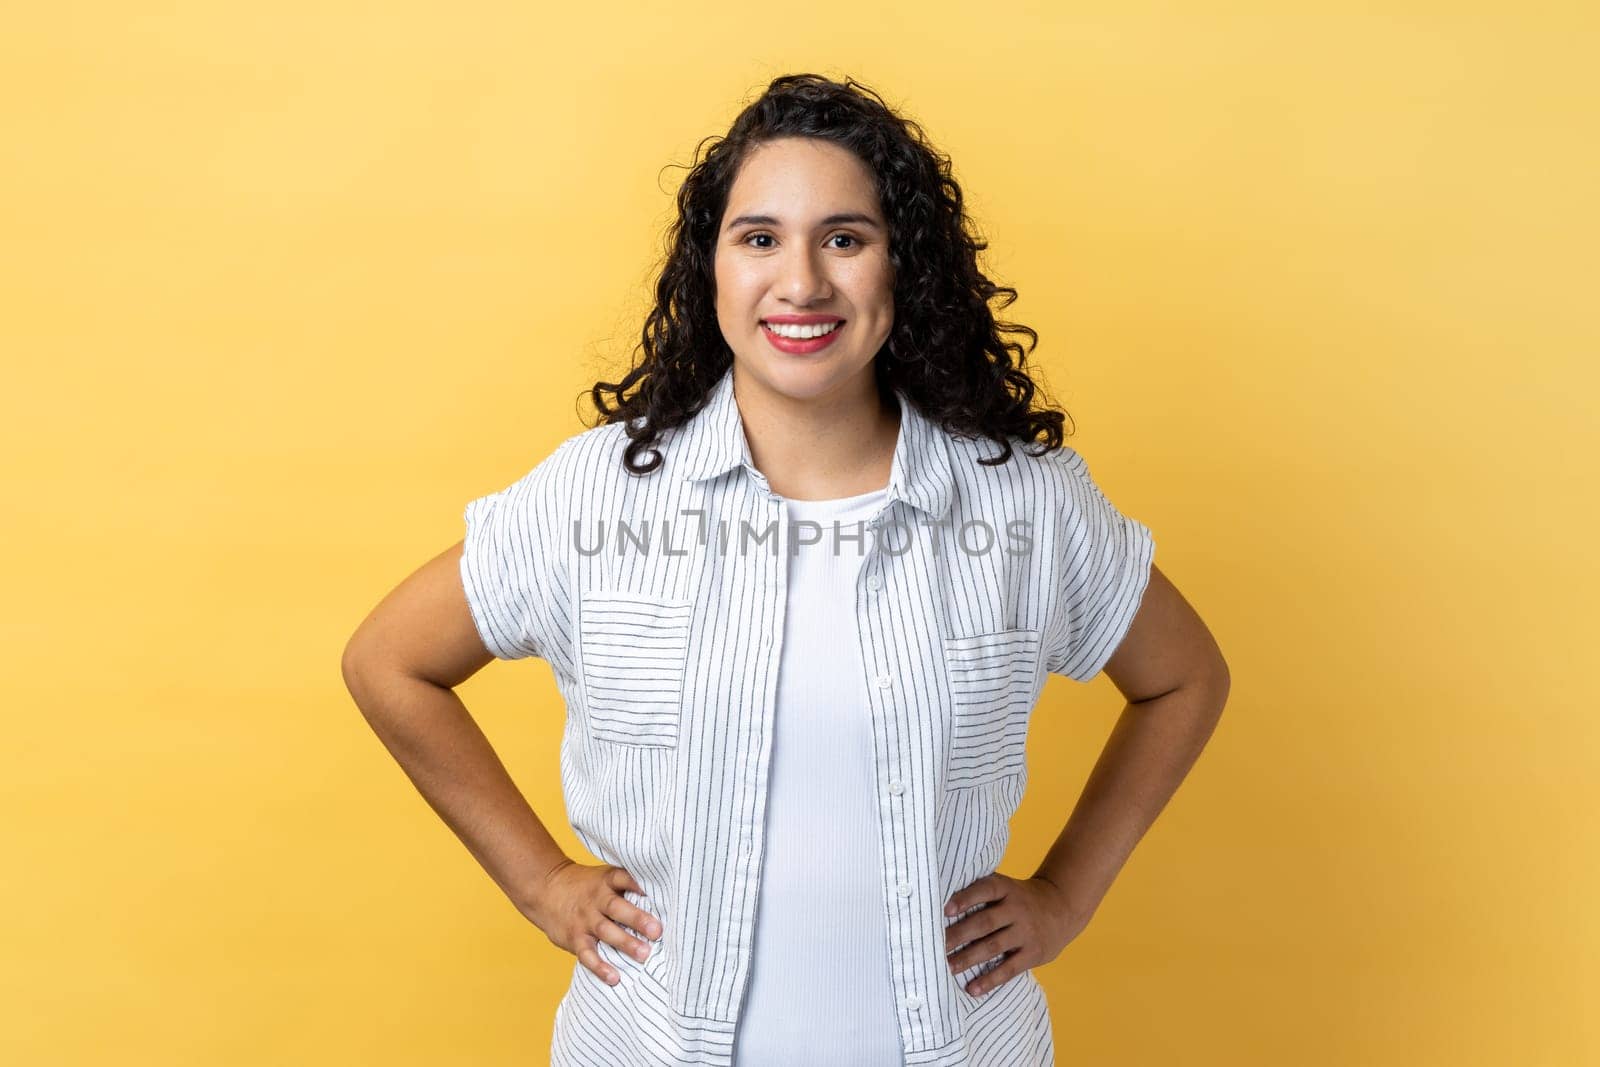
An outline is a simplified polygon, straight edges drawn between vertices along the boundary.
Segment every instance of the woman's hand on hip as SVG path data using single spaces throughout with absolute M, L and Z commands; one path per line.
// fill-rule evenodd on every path
M 599 956 L 598 943 L 602 940 L 641 961 L 648 957 L 650 945 L 632 935 L 633 930 L 653 939 L 661 936 L 661 921 L 622 897 L 622 891 L 645 892 L 626 869 L 609 864 L 585 865 L 569 859 L 548 873 L 540 898 L 524 913 L 558 947 L 570 953 L 608 984 L 616 985 L 621 976 Z
M 1015 975 L 1052 961 L 1087 926 L 1090 915 L 1074 913 L 1064 892 L 1048 880 L 1037 877 L 1021 881 L 996 872 L 975 881 L 952 896 L 945 911 L 947 918 L 981 904 L 985 906 L 945 928 L 947 958 L 952 973 L 959 973 L 1003 954 L 1004 960 L 992 970 L 973 979 L 965 989 L 974 996 L 994 990 Z

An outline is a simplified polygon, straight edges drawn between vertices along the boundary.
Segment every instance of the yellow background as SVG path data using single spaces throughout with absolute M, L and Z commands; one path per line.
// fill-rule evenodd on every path
M 338 661 L 350 632 L 388 588 L 460 536 L 464 502 L 509 483 L 578 429 L 577 394 L 622 367 L 637 340 L 680 169 L 773 75 L 805 70 L 864 79 L 954 158 L 995 277 L 1023 294 L 1005 314 L 1041 331 L 1036 360 L 1107 495 L 1156 531 L 1158 561 L 1210 624 L 1232 667 L 1232 699 L 1217 734 L 1082 936 L 1044 968 L 1061 1064 L 1570 1064 L 1600 1062 L 1600 864 L 1595 665 L 1597 106 L 1597 18 L 1580 3 L 860 5 L 320 3 L 41 4 L 12 12 L 0 41 L 0 249 L 6 694 L 0 1061 L 17 1064 L 528 1064 L 545 1062 L 553 1014 L 575 963 L 516 912 L 410 785 L 344 691 Z M 1026 877 L 1061 826 L 1122 702 L 1104 676 L 1087 687 L 1052 678 L 1030 736 L 1031 784 L 1003 872 Z M 556 770 L 563 709 L 545 663 L 493 664 L 461 693 L 567 852 L 590 863 L 565 822 Z

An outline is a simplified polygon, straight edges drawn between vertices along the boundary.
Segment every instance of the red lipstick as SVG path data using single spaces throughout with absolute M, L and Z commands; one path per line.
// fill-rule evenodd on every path
M 761 332 L 774 347 L 787 354 L 804 355 L 815 353 L 831 345 L 843 329 L 845 322 L 837 316 L 812 314 L 808 315 L 775 315 L 762 320 Z M 803 339 L 783 337 L 767 327 L 766 323 L 804 325 L 838 323 L 836 327 L 823 335 Z

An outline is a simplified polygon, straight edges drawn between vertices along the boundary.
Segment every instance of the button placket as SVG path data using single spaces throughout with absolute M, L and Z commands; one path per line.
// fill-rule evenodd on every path
M 870 548 L 863 567 L 868 570 L 864 584 L 871 593 L 879 593 L 884 585 L 882 577 L 869 569 L 877 566 L 876 547 Z M 888 690 L 894 683 L 893 673 L 884 669 L 871 677 L 871 684 L 880 690 Z M 924 998 L 915 992 L 903 996 L 899 1002 L 906 1011 L 919 1011 L 924 1005 Z M 900 776 L 889 778 L 887 788 L 891 796 L 898 797 L 906 793 L 906 784 Z M 910 898 L 913 892 L 913 885 L 903 878 L 895 883 L 894 890 L 897 898 L 903 900 Z M 891 816 L 897 818 L 903 817 L 903 812 L 893 809 Z M 881 517 L 868 525 L 877 528 L 881 523 Z M 896 955 L 896 946 L 891 945 L 891 955 Z M 863 625 L 871 624 L 872 620 L 864 618 Z

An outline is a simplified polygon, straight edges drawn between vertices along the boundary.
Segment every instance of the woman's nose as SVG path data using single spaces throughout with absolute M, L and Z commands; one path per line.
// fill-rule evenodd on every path
M 828 282 L 825 271 L 820 269 L 808 253 L 802 252 L 788 258 L 782 269 L 780 288 L 794 303 L 803 305 L 828 296 Z

